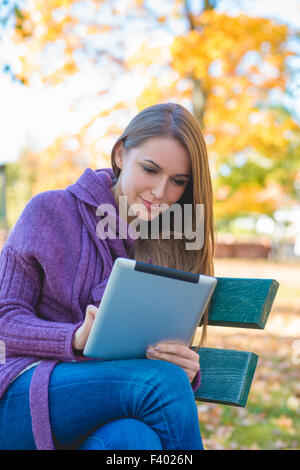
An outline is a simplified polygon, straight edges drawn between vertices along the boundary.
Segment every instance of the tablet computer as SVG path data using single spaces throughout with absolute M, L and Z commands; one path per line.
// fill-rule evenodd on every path
M 146 352 L 149 345 L 154 345 L 159 342 L 178 342 L 190 346 L 191 342 L 216 285 L 217 279 L 213 277 L 191 273 L 146 263 L 126 258 L 119 257 L 115 261 L 90 333 L 83 352 L 85 356 L 108 360 L 146 358 Z

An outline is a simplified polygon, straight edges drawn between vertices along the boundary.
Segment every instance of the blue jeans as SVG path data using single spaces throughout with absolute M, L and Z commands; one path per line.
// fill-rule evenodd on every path
M 183 450 L 202 450 L 203 446 L 199 427 L 197 408 L 192 388 L 187 375 L 181 367 L 166 361 L 146 359 L 133 360 L 72 362 L 58 363 L 52 372 L 49 387 L 49 406 L 51 425 L 56 448 L 63 449 L 136 450 L 178 449 Z M 9 387 L 0 401 L 0 449 L 36 449 L 32 432 L 29 402 L 29 389 L 34 367 L 20 375 Z

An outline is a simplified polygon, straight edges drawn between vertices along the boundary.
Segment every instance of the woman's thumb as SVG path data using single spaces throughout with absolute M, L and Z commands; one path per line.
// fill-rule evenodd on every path
M 88 305 L 86 312 L 86 319 L 89 323 L 94 321 L 95 318 L 98 310 L 94 305 Z
M 95 317 L 97 313 L 98 309 L 97 307 L 91 304 L 87 306 L 87 311 L 92 315 Z

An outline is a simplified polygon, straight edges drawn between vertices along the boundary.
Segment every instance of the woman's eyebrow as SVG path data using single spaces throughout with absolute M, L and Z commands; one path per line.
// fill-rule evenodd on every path
M 142 159 L 143 161 L 147 161 L 151 163 L 155 166 L 160 170 L 162 170 L 162 168 L 156 163 L 149 159 Z M 190 176 L 191 175 L 183 174 L 177 174 L 173 176 L 180 176 L 189 178 Z

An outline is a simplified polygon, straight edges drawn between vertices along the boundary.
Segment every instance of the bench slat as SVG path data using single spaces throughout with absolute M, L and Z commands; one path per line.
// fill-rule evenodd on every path
M 260 329 L 264 329 L 266 323 L 276 295 L 279 285 L 278 281 L 271 279 L 229 278 L 217 277 L 218 281 L 210 302 L 209 315 L 209 325 Z
M 199 348 L 201 375 L 201 382 L 200 386 L 195 393 L 195 399 L 199 401 L 210 402 L 231 405 L 241 407 L 245 407 L 258 360 L 258 356 L 251 352 L 210 348 Z

